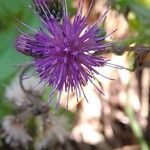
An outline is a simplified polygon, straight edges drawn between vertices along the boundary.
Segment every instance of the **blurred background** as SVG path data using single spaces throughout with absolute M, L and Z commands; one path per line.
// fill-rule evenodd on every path
M 71 93 L 69 100 L 69 108 L 66 110 L 66 96 L 64 92 L 60 103 L 60 107 L 57 111 L 54 109 L 56 102 L 49 107 L 47 103 L 48 98 L 51 88 L 47 87 L 43 84 L 38 84 L 39 80 L 37 76 L 33 74 L 33 66 L 27 64 L 31 59 L 18 53 L 15 48 L 15 38 L 19 33 L 17 29 L 18 28 L 25 32 L 29 32 L 26 28 L 17 21 L 17 19 L 35 28 L 39 28 L 41 24 L 38 18 L 29 6 L 33 3 L 29 0 L 4 0 L 0 2 L 0 149 L 12 149 L 16 150 L 25 149 L 33 150 L 31 149 L 44 150 L 48 149 L 57 150 L 107 150 L 146 150 L 150 149 L 150 0 L 94 0 L 88 19 L 88 23 L 92 24 L 109 9 L 109 11 L 104 21 L 101 25 L 100 29 L 103 34 L 108 34 L 116 29 L 118 30 L 106 39 L 106 41 L 113 41 L 114 45 L 109 49 L 107 49 L 104 55 L 114 63 L 128 69 L 118 69 L 106 67 L 102 68 L 97 68 L 101 73 L 110 78 L 114 78 L 116 80 L 110 80 L 101 76 L 96 78 L 102 83 L 97 82 L 96 84 L 102 84 L 105 96 L 99 94 L 93 86 L 89 84 L 84 89 L 89 102 L 82 98 L 77 102 L 74 93 Z M 78 4 L 78 0 L 68 0 L 68 9 L 70 14 L 70 18 L 73 19 Z M 83 14 L 87 13 L 90 6 L 91 0 L 85 0 L 83 10 Z M 98 53 L 95 55 L 102 55 Z

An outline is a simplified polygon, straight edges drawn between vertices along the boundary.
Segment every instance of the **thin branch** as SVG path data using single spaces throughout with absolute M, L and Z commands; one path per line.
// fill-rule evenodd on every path
M 93 55 L 98 55 L 110 53 L 122 54 L 128 51 L 128 52 L 132 52 L 132 51 L 138 54 L 149 53 L 150 51 L 150 46 L 143 46 L 137 45 L 132 47 L 126 46 L 119 46 L 116 44 L 115 44 L 111 46 L 107 48 L 106 47 L 103 51 L 99 52 L 97 52 Z

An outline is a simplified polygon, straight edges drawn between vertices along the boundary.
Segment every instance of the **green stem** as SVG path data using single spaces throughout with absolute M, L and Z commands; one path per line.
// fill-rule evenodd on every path
M 143 133 L 139 125 L 135 116 L 134 111 L 131 105 L 130 106 L 130 102 L 128 102 L 126 107 L 125 110 L 126 113 L 129 118 L 130 122 L 130 125 L 133 132 L 135 136 L 138 140 L 141 147 L 141 150 L 149 150 L 148 144 L 147 143 L 143 135 Z

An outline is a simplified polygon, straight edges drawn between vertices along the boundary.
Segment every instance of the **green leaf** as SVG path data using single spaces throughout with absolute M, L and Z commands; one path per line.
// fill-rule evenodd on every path
M 11 0 L 7 1 L 0 1 L 0 14 L 1 12 L 0 19 L 0 38 L 1 42 L 0 51 L 0 65 L 1 63 L 0 70 L 0 81 L 3 85 L 3 83 L 9 80 L 16 74 L 17 70 L 14 66 L 18 64 L 26 62 L 28 59 L 28 57 L 18 54 L 15 48 L 15 41 L 18 31 L 17 32 L 17 27 L 21 28 L 21 30 L 26 31 L 26 28 L 15 19 L 17 18 L 23 22 L 26 23 L 31 26 L 35 26 L 38 27 L 39 21 L 35 16 L 32 11 L 32 10 L 29 9 L 28 5 L 30 4 L 29 2 L 30 0 L 23 1 L 17 0 Z
M 0 65 L 1 63 L 0 70 L 0 82 L 8 80 L 9 78 L 15 74 L 17 70 L 16 69 L 14 66 L 20 63 L 26 62 L 24 61 L 28 59 L 27 58 L 20 55 L 17 52 L 14 46 L 15 44 L 15 39 L 16 35 L 15 31 L 10 30 L 6 32 L 5 32 L 2 34 L 0 36 L 1 37 L 3 42 L 2 43 L 0 49 Z
M 150 24 L 150 9 L 147 8 L 139 4 L 140 3 L 131 2 L 129 6 L 130 7 L 132 11 L 134 11 L 139 19 L 140 19 L 142 23 L 146 24 Z

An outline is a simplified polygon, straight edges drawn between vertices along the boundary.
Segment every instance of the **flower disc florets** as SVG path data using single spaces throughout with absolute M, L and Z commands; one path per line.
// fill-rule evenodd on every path
M 18 37 L 16 41 L 16 47 L 18 51 L 26 55 L 32 56 L 34 59 L 35 66 L 38 73 L 42 81 L 46 81 L 53 87 L 53 91 L 51 94 L 57 89 L 61 94 L 63 87 L 68 94 L 70 90 L 75 91 L 78 97 L 80 92 L 84 93 L 83 88 L 89 80 L 95 86 L 92 80 L 94 77 L 94 73 L 99 73 L 93 68 L 97 67 L 101 67 L 105 65 L 107 61 L 102 57 L 98 57 L 93 55 L 94 51 L 95 52 L 103 51 L 109 44 L 103 44 L 104 37 L 99 37 L 98 34 L 100 30 L 97 24 L 91 25 L 87 25 L 87 16 L 82 16 L 82 3 L 79 4 L 79 8 L 75 17 L 72 23 L 70 21 L 67 10 L 66 3 L 67 2 L 61 3 L 63 6 L 63 17 L 61 23 L 51 12 L 51 10 L 49 10 L 45 1 L 41 1 L 36 3 L 37 10 L 42 10 L 44 15 L 42 15 L 43 26 L 44 30 L 42 28 L 34 34 L 29 35 L 23 34 Z M 44 31 L 46 27 L 47 31 Z

